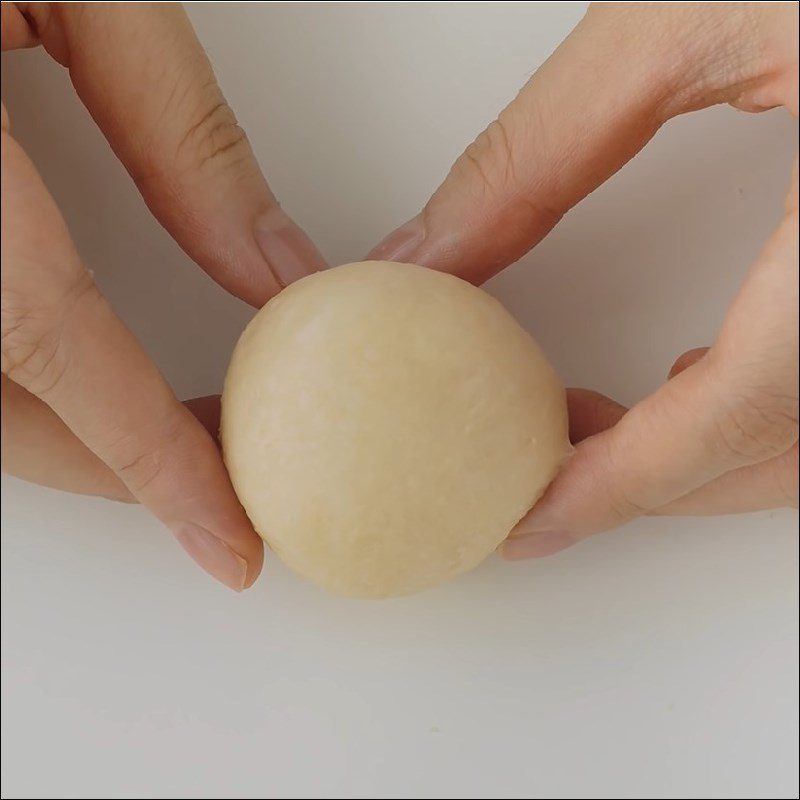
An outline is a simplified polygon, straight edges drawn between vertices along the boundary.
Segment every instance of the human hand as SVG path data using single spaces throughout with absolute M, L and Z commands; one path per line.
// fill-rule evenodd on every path
M 61 215 L 31 161 L 10 134 L 8 116 L 2 108 L 2 278 L 3 468 L 12 474 L 58 488 L 122 499 L 138 499 L 169 527 L 186 550 L 206 570 L 236 591 L 252 585 L 262 567 L 263 547 L 235 496 L 214 440 L 218 416 L 216 398 L 202 398 L 182 405 L 98 290 L 78 256 Z M 2 3 L 2 49 L 42 45 L 51 56 L 69 69 L 75 89 L 138 187 L 150 210 L 187 253 L 225 289 L 258 306 L 290 282 L 323 266 L 322 258 L 305 234 L 283 212 L 267 186 L 245 136 L 223 98 L 207 58 L 180 6 L 169 4 Z
M 522 256 L 547 234 L 568 209 L 606 180 L 646 144 L 666 119 L 722 102 L 752 113 L 782 106 L 798 116 L 798 11 L 796 3 L 619 4 L 596 5 L 497 119 L 470 145 L 420 214 L 377 245 L 369 257 L 418 263 L 481 283 Z M 595 393 L 577 389 L 569 393 L 571 435 L 577 451 L 545 495 L 500 549 L 511 559 L 549 555 L 581 539 L 644 514 L 710 514 L 738 512 L 797 504 L 798 450 L 798 182 L 796 165 L 783 219 L 769 239 L 734 300 L 712 347 L 681 355 L 663 386 L 629 410 Z

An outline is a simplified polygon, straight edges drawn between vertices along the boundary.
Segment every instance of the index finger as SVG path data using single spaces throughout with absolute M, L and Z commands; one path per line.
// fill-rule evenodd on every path
M 795 3 L 780 9 L 749 4 L 673 3 L 608 3 L 590 7 L 586 16 L 495 120 L 467 147 L 419 215 L 396 230 L 370 252 L 369 258 L 411 262 L 450 272 L 478 285 L 518 259 L 542 239 L 570 208 L 598 187 L 634 156 L 669 117 L 715 103 L 731 101 L 752 110 L 789 101 L 783 94 L 796 84 L 796 39 L 790 39 L 798 15 Z M 794 79 L 788 71 L 794 63 Z
M 84 444 L 117 474 L 130 492 L 168 526 L 180 543 L 201 566 L 232 589 L 241 590 L 252 584 L 261 570 L 264 548 L 236 497 L 214 441 L 197 419 L 178 401 L 154 365 L 100 293 L 79 258 L 61 216 L 29 159 L 6 131 L 2 131 L 2 259 L 3 263 L 2 370 L 9 378 L 48 404 Z
M 25 5 L 25 16 L 34 34 L 54 58 L 68 67 L 75 89 L 136 183 L 147 205 L 187 254 L 225 288 L 257 307 L 287 284 L 326 265 L 313 243 L 280 207 L 265 180 L 245 134 L 219 88 L 210 63 L 179 3 L 33 3 Z

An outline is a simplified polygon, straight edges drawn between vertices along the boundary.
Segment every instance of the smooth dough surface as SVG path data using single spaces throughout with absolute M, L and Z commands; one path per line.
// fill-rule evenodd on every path
M 330 269 L 293 283 L 255 316 L 237 343 L 225 382 L 221 428 L 224 456 L 235 490 L 257 531 L 289 567 L 337 594 L 366 597 L 387 597 L 420 591 L 470 569 L 487 557 L 543 493 L 569 449 L 564 388 L 536 344 L 494 298 L 458 278 L 412 265 L 366 261 Z

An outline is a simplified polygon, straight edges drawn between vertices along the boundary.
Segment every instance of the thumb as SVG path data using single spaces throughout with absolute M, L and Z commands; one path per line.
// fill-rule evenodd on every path
M 732 471 L 750 468 L 733 481 L 753 477 L 752 467 L 783 457 L 797 443 L 797 211 L 792 209 L 767 242 L 726 317 L 719 335 L 710 350 L 697 349 L 684 354 L 672 368 L 670 380 L 623 415 L 615 425 L 579 443 L 574 456 L 519 527 L 522 531 L 566 534 L 574 540 L 611 528 L 640 515 L 662 509 Z M 778 462 L 788 475 L 792 456 Z M 722 487 L 727 495 L 734 483 L 716 484 L 715 493 Z M 790 495 L 782 489 L 776 496 Z

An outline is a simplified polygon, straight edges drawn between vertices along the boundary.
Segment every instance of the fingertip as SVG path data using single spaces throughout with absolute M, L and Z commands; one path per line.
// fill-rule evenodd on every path
M 259 538 L 248 548 L 247 563 L 247 568 L 243 585 L 243 590 L 250 588 L 256 581 L 260 575 L 263 568 L 264 558 L 264 548 L 262 540 Z
M 221 395 L 210 395 L 189 399 L 183 403 L 192 414 L 211 436 L 219 447 L 219 435 L 220 419 L 221 399 Z
M 710 348 L 706 347 L 698 347 L 686 351 L 677 358 L 668 372 L 668 380 L 679 374 L 703 358 Z
M 261 254 L 280 289 L 311 274 L 327 268 L 327 262 L 308 235 L 276 205 L 273 209 L 260 216 L 254 224 L 254 236 Z
M 396 229 L 386 237 L 367 254 L 366 260 L 389 261 L 404 263 L 417 263 L 413 257 L 425 238 L 425 230 L 422 215 L 418 215 Z
M 570 442 L 577 444 L 587 438 L 610 428 L 617 424 L 627 412 L 627 408 L 601 393 L 590 390 L 578 388 L 569 388 L 567 392 Z
M 441 214 L 431 214 L 427 206 L 424 211 L 396 229 L 366 255 L 365 260 L 384 261 L 414 264 L 456 276 L 478 287 L 515 259 L 509 256 L 506 248 L 495 243 L 496 238 L 491 231 L 481 232 L 477 239 L 488 244 L 476 244 L 474 239 L 467 240 L 467 235 L 475 236 L 474 225 L 453 223 Z
M 244 210 L 234 214 L 231 208 L 218 213 L 212 210 L 205 213 L 217 220 L 213 233 L 191 239 L 175 225 L 172 230 L 173 234 L 198 264 L 222 287 L 253 307 L 260 308 L 290 284 L 307 276 L 327 268 L 328 264 L 309 236 L 275 203 L 271 202 L 267 211 L 259 213 L 253 220 Z M 265 204 L 263 196 L 256 204 L 262 208 Z
M 191 558 L 205 571 L 221 583 L 236 592 L 240 592 L 252 586 L 260 573 L 263 563 L 263 546 L 260 540 L 254 542 L 250 538 L 235 547 L 213 532 L 194 523 L 183 522 L 171 526 L 175 538 Z
M 174 526 L 172 530 L 176 539 L 190 557 L 205 571 L 224 585 L 238 592 L 244 590 L 248 568 L 246 560 L 225 542 L 210 531 L 195 524 L 185 522 Z
M 566 531 L 552 530 L 527 534 L 508 539 L 500 545 L 498 552 L 504 560 L 513 561 L 548 557 L 577 544 L 578 538 Z

